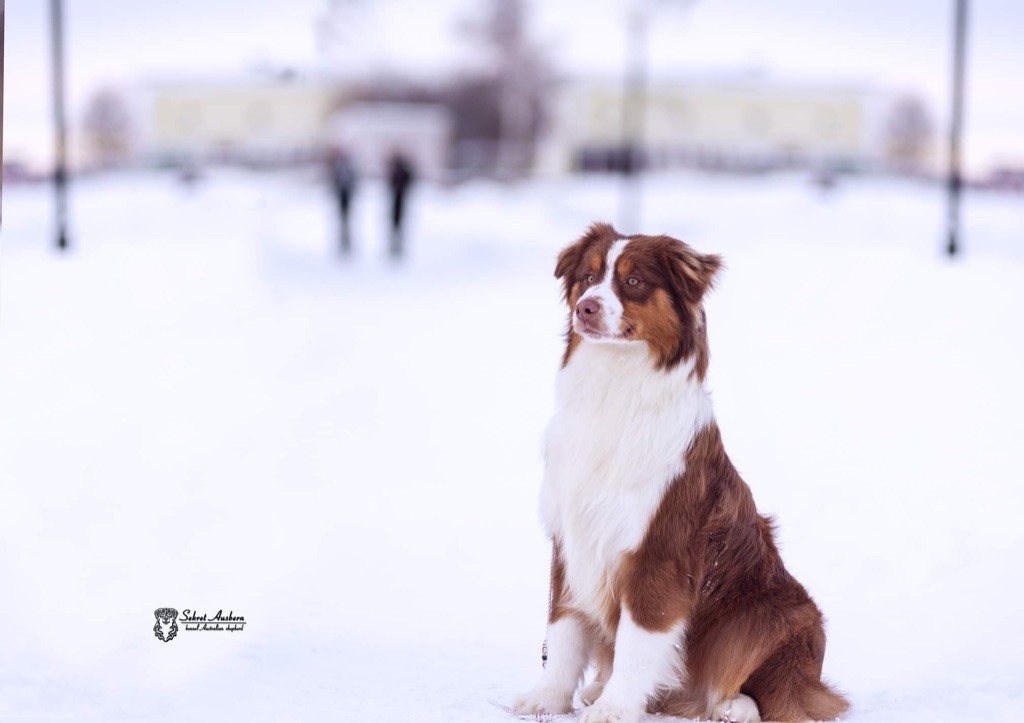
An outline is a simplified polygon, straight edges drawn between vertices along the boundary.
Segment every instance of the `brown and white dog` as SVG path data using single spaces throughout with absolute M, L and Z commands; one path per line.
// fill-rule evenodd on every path
M 581 691 L 583 723 L 632 722 L 645 712 L 740 721 L 832 720 L 849 709 L 846 701 L 820 679 L 825 643 L 822 614 L 803 587 L 786 571 L 775 545 L 771 521 L 757 513 L 751 493 L 725 453 L 704 383 L 709 357 L 702 301 L 722 263 L 718 256 L 699 254 L 684 243 L 665 236 L 622 235 L 607 224 L 597 224 L 559 255 L 555 275 L 562 280 L 570 314 L 566 348 L 557 381 L 557 409 L 548 431 L 540 513 L 553 542 L 547 664 L 538 685 L 514 704 L 516 714 L 567 713 L 589 665 L 596 665 L 596 680 Z

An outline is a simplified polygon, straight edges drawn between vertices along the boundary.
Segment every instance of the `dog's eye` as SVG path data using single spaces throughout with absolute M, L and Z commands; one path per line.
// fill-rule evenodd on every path
M 641 284 L 642 280 L 635 276 L 632 276 L 627 279 L 627 283 L 631 286 L 637 286 Z
M 584 281 L 589 284 L 594 282 L 595 278 L 594 274 L 589 274 L 585 276 Z

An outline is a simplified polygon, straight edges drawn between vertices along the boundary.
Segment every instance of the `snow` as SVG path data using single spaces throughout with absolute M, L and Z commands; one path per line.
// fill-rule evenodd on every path
M 380 187 L 366 186 L 357 199 L 357 257 L 345 264 L 334 255 L 332 206 L 312 177 L 218 172 L 191 189 L 156 173 L 84 179 L 72 199 L 74 251 L 62 258 L 48 249 L 50 200 L 45 187 L 5 187 L 0 276 L 0 521 L 0 717 L 22 719 L 508 721 L 487 699 L 508 701 L 535 682 L 545 614 L 548 554 L 536 514 L 541 434 L 549 414 L 564 317 L 552 271 L 556 252 L 593 220 L 612 218 L 619 196 L 614 178 L 416 189 L 410 259 L 396 268 L 383 257 L 385 205 Z M 646 179 L 645 231 L 671 233 L 726 257 L 727 268 L 708 304 L 714 401 L 727 448 L 764 511 L 777 515 L 784 558 L 829 617 L 825 671 L 854 701 L 850 721 L 1020 720 L 1024 679 L 1020 526 L 1024 339 L 1024 209 L 1018 196 L 970 196 L 965 211 L 966 258 L 951 263 L 940 255 L 943 209 L 938 188 L 898 181 L 852 180 L 825 195 L 798 176 L 754 180 L 674 174 Z M 154 639 L 152 610 L 164 606 L 246 616 L 242 633 L 181 632 L 170 644 Z

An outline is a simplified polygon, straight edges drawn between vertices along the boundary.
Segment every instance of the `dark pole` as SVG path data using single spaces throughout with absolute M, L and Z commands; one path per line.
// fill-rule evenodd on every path
M 57 248 L 64 251 L 68 247 L 67 228 L 67 178 L 66 155 L 66 129 L 64 100 L 63 35 L 63 0 L 51 0 L 53 95 L 55 131 L 54 188 L 55 192 L 55 215 L 57 234 Z
M 622 163 L 623 182 L 620 203 L 620 220 L 622 232 L 628 234 L 639 232 L 642 198 L 640 173 L 644 160 L 643 156 L 647 74 L 645 53 L 646 37 L 646 21 L 645 12 L 638 3 L 630 12 L 628 31 L 627 63 L 623 98 L 622 119 Z
M 4 18 L 5 4 L 4 0 L 0 0 L 0 224 L 2 224 L 2 177 L 3 155 L 3 87 L 4 65 Z
M 952 112 L 949 153 L 949 167 L 947 183 L 948 193 L 948 240 L 947 251 L 950 256 L 955 256 L 959 250 L 960 205 L 962 186 L 961 157 L 961 141 L 963 116 L 964 73 L 967 17 L 967 0 L 955 0 L 954 55 L 953 63 Z

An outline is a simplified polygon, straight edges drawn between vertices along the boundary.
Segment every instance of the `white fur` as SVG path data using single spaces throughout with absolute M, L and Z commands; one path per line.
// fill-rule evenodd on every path
M 646 630 L 637 624 L 627 608 L 623 608 L 616 635 L 613 672 L 600 697 L 581 717 L 581 723 L 604 723 L 612 721 L 636 721 L 644 714 L 649 697 L 655 692 L 678 681 L 682 661 L 677 647 L 685 631 L 685 623 L 681 621 L 667 632 L 654 632 Z
M 711 719 L 718 721 L 729 721 L 733 723 L 757 723 L 761 721 L 759 710 L 755 701 L 745 694 L 739 694 L 734 698 L 723 700 L 714 707 Z
M 671 480 L 684 471 L 684 456 L 693 438 L 713 417 L 709 396 L 701 383 L 691 376 L 692 363 L 684 363 L 667 372 L 656 370 L 645 343 L 610 345 L 583 340 L 558 375 L 556 395 L 558 405 L 547 434 L 545 475 L 541 491 L 541 517 L 549 534 L 561 542 L 570 605 L 604 626 L 606 609 L 616 606 L 611 585 L 623 554 L 638 548 Z
M 548 659 L 540 680 L 532 690 L 515 701 L 512 708 L 517 715 L 548 714 L 559 714 L 572 710 L 573 697 L 587 667 L 592 643 L 588 638 L 579 619 L 572 616 L 565 616 L 548 626 L 547 641 Z
M 606 256 L 605 274 L 599 283 L 591 287 L 580 297 L 580 301 L 593 298 L 601 304 L 603 316 L 603 327 L 609 335 L 615 336 L 621 333 L 623 306 L 613 288 L 614 271 L 616 262 L 628 243 L 628 239 L 623 239 L 613 242 Z M 578 323 L 574 315 L 574 327 Z M 615 339 L 607 339 L 607 341 L 620 341 Z M 581 332 L 580 328 L 576 328 L 577 333 Z M 596 340 L 602 339 L 597 336 Z

